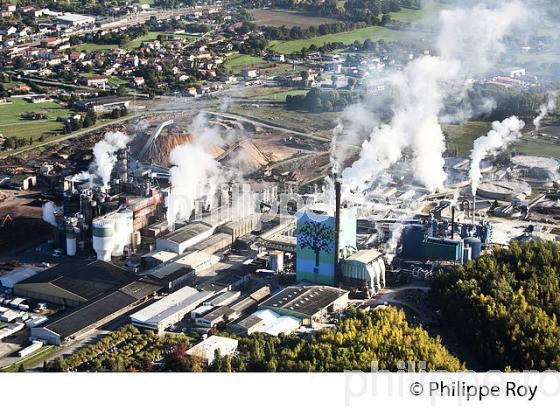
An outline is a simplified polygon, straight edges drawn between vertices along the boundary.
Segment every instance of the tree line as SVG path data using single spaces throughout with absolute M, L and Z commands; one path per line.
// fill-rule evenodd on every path
M 356 102 L 357 96 L 350 91 L 324 90 L 317 88 L 313 88 L 304 95 L 286 95 L 286 107 L 291 110 L 304 110 L 312 112 L 336 112 L 341 111 L 346 107 Z
M 159 336 L 150 330 L 142 332 L 131 325 L 126 325 L 95 343 L 79 350 L 68 358 L 60 358 L 44 365 L 46 371 L 116 371 L 227 372 L 341 372 L 347 370 L 371 371 L 372 367 L 392 371 L 402 370 L 407 363 L 425 362 L 426 371 L 444 370 L 449 371 L 465 370 L 464 365 L 443 346 L 439 337 L 433 338 L 420 326 L 409 324 L 403 311 L 390 307 L 380 310 L 357 310 L 350 307 L 336 327 L 324 329 L 310 336 L 302 336 L 297 334 L 273 336 L 257 333 L 245 337 L 233 336 L 239 339 L 238 352 L 232 357 L 215 352 L 215 359 L 210 366 L 204 365 L 200 358 L 187 355 L 187 350 L 196 341 L 184 335 L 171 335 Z
M 560 244 L 554 242 L 532 241 L 521 243 L 513 241 L 508 248 L 497 248 L 491 253 L 451 270 L 441 271 L 436 274 L 432 286 L 432 299 L 440 306 L 444 316 L 468 345 L 487 369 L 510 370 L 560 370 L 560 329 L 557 318 L 560 314 Z

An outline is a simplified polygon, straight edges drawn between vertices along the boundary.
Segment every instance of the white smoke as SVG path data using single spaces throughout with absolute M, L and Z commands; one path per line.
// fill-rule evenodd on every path
M 556 99 L 554 95 L 550 95 L 546 103 L 541 104 L 539 108 L 539 113 L 537 117 L 532 121 L 537 132 L 541 127 L 542 120 L 550 113 L 556 109 Z
M 445 83 L 457 78 L 459 66 L 456 62 L 444 60 L 438 57 L 424 56 L 409 63 L 403 72 L 392 74 L 387 80 L 396 92 L 396 102 L 391 122 L 377 127 L 363 144 L 359 159 L 350 167 L 342 171 L 345 184 L 362 191 L 384 171 L 401 158 L 405 148 L 410 147 L 414 153 L 413 165 L 416 179 L 432 191 L 442 187 L 446 177 L 443 167 L 444 163 L 442 155 L 445 149 L 444 136 L 438 121 L 438 115 L 443 107 Z
M 117 161 L 116 152 L 121 149 L 125 149 L 130 140 L 130 137 L 122 132 L 117 131 L 115 132 L 109 132 L 105 134 L 104 139 L 96 143 L 93 149 L 94 160 L 90 165 L 88 170 L 74 176 L 74 181 L 86 180 L 90 180 L 93 184 L 98 177 L 101 180 L 103 185 L 107 186 L 109 184 L 112 171 Z
M 513 141 L 521 136 L 521 130 L 525 125 L 523 121 L 512 115 L 501 122 L 496 121 L 492 123 L 492 129 L 484 136 L 480 137 L 474 141 L 473 149 L 471 153 L 471 166 L 469 174 L 471 181 L 472 194 L 475 195 L 481 179 L 481 175 L 480 164 L 483 159 L 500 151 L 505 149 Z
M 444 161 L 445 140 L 440 125 L 440 117 L 443 113 L 445 102 L 450 96 L 460 100 L 466 99 L 468 90 L 472 84 L 472 76 L 486 72 L 504 50 L 503 40 L 514 24 L 522 20 L 525 11 L 520 2 L 503 3 L 494 9 L 483 5 L 442 11 L 440 15 L 441 29 L 437 39 L 438 56 L 424 56 L 412 61 L 400 72 L 389 75 L 386 81 L 396 94 L 392 109 L 393 115 L 389 124 L 376 125 L 362 146 L 359 159 L 350 167 L 343 171 L 344 185 L 362 192 L 392 165 L 402 159 L 405 150 L 410 149 L 412 153 L 412 167 L 415 179 L 431 191 L 441 189 L 447 177 L 443 169 Z M 461 103 L 458 111 L 453 116 L 463 120 L 478 110 Z M 363 105 L 359 108 L 351 107 L 346 113 L 346 117 L 352 117 L 351 112 L 362 113 Z M 351 128 L 342 135 L 352 140 L 356 137 Z M 485 101 L 485 107 L 491 107 L 492 103 Z M 336 139 L 336 144 L 340 145 L 340 134 Z M 341 162 L 335 153 L 334 158 Z
M 167 219 L 170 229 L 172 229 L 176 221 L 188 220 L 194 208 L 194 201 L 205 196 L 211 198 L 220 184 L 223 180 L 223 173 L 220 164 L 205 149 L 201 144 L 195 142 L 193 143 L 187 143 L 174 148 L 170 154 L 170 162 L 175 165 L 170 169 L 170 181 L 172 186 L 170 194 L 167 200 Z
M 43 204 L 42 209 L 42 219 L 46 222 L 53 226 L 57 226 L 56 218 L 56 214 L 60 209 L 53 202 L 49 201 Z

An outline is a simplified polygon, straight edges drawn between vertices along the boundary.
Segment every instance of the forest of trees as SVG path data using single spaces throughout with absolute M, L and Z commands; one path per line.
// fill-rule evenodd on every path
M 502 248 L 450 271 L 441 271 L 435 277 L 432 288 L 433 299 L 441 308 L 444 315 L 474 352 L 485 367 L 495 370 L 560 370 L 560 329 L 557 319 L 560 314 L 560 244 L 552 242 L 531 241 L 526 243 L 512 242 L 508 248 Z
M 287 95 L 286 100 L 286 108 L 293 110 L 304 110 L 312 112 L 337 112 L 342 110 L 349 105 L 357 101 L 357 98 L 355 94 L 349 91 L 326 90 L 322 90 L 318 88 L 313 88 L 305 95 Z
M 507 88 L 499 86 L 485 85 L 478 85 L 469 91 L 469 97 L 473 106 L 484 106 L 483 101 L 491 100 L 495 102 L 493 109 L 488 113 L 482 113 L 479 119 L 489 120 L 493 121 L 498 119 L 500 121 L 509 116 L 514 114 L 521 117 L 533 118 L 538 111 L 540 105 L 546 101 L 546 97 L 541 93 L 515 88 Z
M 464 370 L 464 366 L 442 346 L 440 339 L 431 338 L 423 328 L 408 323 L 403 311 L 390 307 L 382 310 L 373 310 L 368 312 L 349 309 L 347 317 L 341 321 L 337 327 L 324 330 L 308 339 L 297 335 L 274 337 L 261 334 L 254 334 L 239 340 L 239 353 L 230 360 L 233 371 L 323 372 L 341 372 L 345 370 L 356 370 L 369 371 L 376 362 L 379 370 L 397 371 L 403 363 L 425 361 L 427 371 L 439 370 L 454 371 Z

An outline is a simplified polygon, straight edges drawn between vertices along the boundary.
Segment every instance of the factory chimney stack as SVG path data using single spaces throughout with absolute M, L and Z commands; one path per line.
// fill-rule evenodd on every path
M 334 256 L 334 263 L 335 283 L 339 284 L 341 280 L 339 247 L 340 235 L 340 223 L 341 201 L 341 179 L 336 171 L 334 174 L 335 198 L 335 234 L 334 245 L 335 249 Z

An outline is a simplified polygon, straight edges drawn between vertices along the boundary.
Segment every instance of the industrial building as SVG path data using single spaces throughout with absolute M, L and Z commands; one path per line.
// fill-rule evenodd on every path
M 336 213 L 330 207 L 322 206 L 302 212 L 297 221 L 296 273 L 298 282 L 304 281 L 317 284 L 334 285 L 337 281 L 335 274 L 335 260 L 336 254 L 349 253 L 356 250 L 356 207 L 340 209 L 340 227 L 338 231 L 338 240 L 337 242 Z M 337 244 L 339 248 L 335 251 Z
M 170 290 L 176 289 L 186 284 L 193 284 L 196 274 L 210 268 L 219 261 L 219 257 L 206 252 L 197 250 L 183 255 L 178 255 L 164 251 L 158 251 L 163 253 L 175 255 L 175 257 L 162 264 L 158 265 L 154 268 L 143 273 L 143 274 L 152 278 L 159 282 L 166 288 Z
M 134 215 L 133 211 L 127 208 L 122 208 L 117 211 L 102 216 L 93 220 L 93 247 L 97 254 L 98 260 L 106 261 L 110 261 L 112 257 L 118 257 L 123 255 L 125 247 L 132 245 L 134 228 Z
M 511 162 L 514 166 L 519 176 L 526 180 L 530 180 L 532 183 L 545 184 L 549 184 L 560 179 L 559 170 L 560 166 L 560 162 L 556 159 L 548 157 L 544 157 L 521 155 L 512 156 Z
M 68 310 L 54 316 L 44 325 L 31 328 L 31 337 L 42 340 L 54 345 L 62 345 L 65 341 L 76 339 L 101 326 L 121 316 L 153 296 L 160 288 L 159 286 L 143 280 L 138 280 L 111 292 L 104 294 L 77 308 Z
M 190 223 L 183 227 L 160 238 L 156 239 L 156 248 L 159 250 L 163 250 L 180 254 L 184 253 L 187 249 L 210 237 L 214 231 L 214 227 L 204 222 L 197 221 Z
M 487 181 L 480 184 L 477 190 L 477 196 L 489 199 L 503 201 L 511 201 L 520 195 L 527 197 L 531 195 L 532 191 L 531 187 L 527 182 L 520 180 L 501 180 L 499 181 Z
M 74 107 L 78 110 L 84 112 L 91 110 L 98 114 L 109 112 L 116 108 L 121 109 L 128 109 L 130 105 L 130 99 L 123 97 L 107 96 L 109 97 L 100 97 L 89 99 L 79 100 L 74 103 Z
M 91 25 L 95 24 L 95 17 L 69 13 L 57 17 L 56 20 L 58 24 L 71 27 L 79 27 Z
M 234 320 L 239 317 L 239 314 L 230 307 L 228 306 L 219 306 L 214 309 L 195 319 L 195 324 L 202 327 L 211 328 L 216 326 L 221 323 L 226 322 L 224 321 Z
M 182 320 L 182 318 L 215 294 L 210 291 L 199 291 L 193 288 L 187 286 L 159 300 L 130 316 L 132 324 L 136 326 L 153 330 L 159 333 Z
M 289 334 L 297 330 L 301 324 L 301 319 L 291 316 L 281 315 L 269 309 L 262 309 L 229 325 L 229 329 L 233 332 L 242 335 L 250 335 L 257 332 L 264 333 L 274 336 L 278 336 L 280 334 Z
M 282 315 L 297 317 L 302 320 L 303 325 L 310 326 L 313 322 L 320 321 L 330 312 L 334 312 L 345 308 L 348 303 L 348 291 L 327 286 L 290 286 L 283 289 L 269 298 L 259 305 L 259 310 L 268 309 Z
M 0 284 L 2 287 L 11 289 L 16 284 L 24 280 L 32 277 L 36 275 L 40 270 L 34 267 L 24 266 L 15 269 L 1 276 L 0 277 Z
M 220 336 L 212 335 L 198 344 L 189 349 L 186 353 L 191 356 L 195 356 L 201 359 L 205 365 L 211 365 L 214 360 L 216 351 L 219 351 L 222 356 L 230 355 L 231 356 L 237 351 L 238 341 L 234 339 Z
M 94 299 L 102 295 L 113 291 L 136 281 L 136 276 L 117 266 L 107 262 L 97 261 L 88 264 L 78 261 L 60 264 L 45 270 L 14 285 L 13 291 L 15 295 L 34 299 L 59 305 L 76 306 Z
M 342 263 L 342 282 L 351 287 L 364 288 L 371 291 L 370 294 L 375 294 L 381 289 L 385 287 L 386 282 L 385 277 L 385 264 L 382 255 L 379 251 L 371 249 L 369 250 L 365 249 L 359 251 L 345 259 Z

